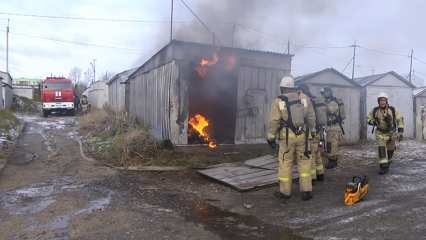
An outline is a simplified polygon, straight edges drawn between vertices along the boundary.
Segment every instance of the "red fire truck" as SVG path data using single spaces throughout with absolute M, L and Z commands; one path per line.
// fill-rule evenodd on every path
M 75 115 L 75 108 L 74 104 L 75 100 L 75 94 L 73 85 L 71 80 L 67 79 L 63 77 L 47 77 L 42 83 L 41 98 L 42 102 L 42 106 L 43 116 L 47 117 L 50 113 L 55 112 L 67 113 L 71 115 Z

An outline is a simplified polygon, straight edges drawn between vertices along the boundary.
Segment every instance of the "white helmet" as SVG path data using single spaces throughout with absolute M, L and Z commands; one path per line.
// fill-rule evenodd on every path
M 295 82 L 293 78 L 294 77 L 289 76 L 285 76 L 281 79 L 280 86 L 280 87 L 287 88 L 295 88 Z
M 387 94 L 383 92 L 379 93 L 379 94 L 377 98 L 379 100 L 381 98 L 386 98 L 387 101 L 389 98 Z

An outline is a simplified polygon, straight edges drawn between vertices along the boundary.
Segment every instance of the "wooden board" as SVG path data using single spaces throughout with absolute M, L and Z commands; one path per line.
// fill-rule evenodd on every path
M 276 156 L 270 155 L 266 155 L 264 156 L 248 160 L 245 161 L 244 164 L 245 165 L 253 167 L 257 167 L 267 169 L 277 169 L 278 167 L 278 161 Z
M 275 156 L 270 155 L 266 155 L 261 157 L 244 161 L 243 163 L 227 164 L 226 165 L 222 164 L 210 166 L 209 169 L 199 170 L 198 173 L 232 187 L 240 191 L 246 191 L 255 189 L 261 187 L 269 186 L 277 183 L 277 178 L 278 164 Z M 296 167 L 293 172 L 294 179 L 298 178 Z

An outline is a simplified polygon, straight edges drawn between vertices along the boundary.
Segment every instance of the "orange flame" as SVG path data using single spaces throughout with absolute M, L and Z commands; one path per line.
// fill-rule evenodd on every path
M 213 53 L 213 55 L 211 59 L 203 58 L 201 59 L 200 64 L 202 66 L 211 66 L 217 64 L 219 60 L 218 54 L 216 53 L 217 52 Z
M 189 121 L 189 123 L 191 126 L 199 135 L 201 137 L 207 142 L 208 142 L 208 147 L 213 149 L 217 147 L 217 145 L 214 139 L 212 139 L 209 135 L 207 128 L 209 126 L 209 122 L 208 121 L 205 117 L 200 114 L 196 114 L 195 116 L 190 118 Z
M 195 68 L 195 70 L 198 74 L 198 75 L 201 79 L 205 79 L 208 73 L 208 67 L 214 65 L 218 63 L 219 59 L 219 57 L 217 53 L 215 52 L 212 57 L 211 59 L 207 58 L 202 58 L 199 63 Z

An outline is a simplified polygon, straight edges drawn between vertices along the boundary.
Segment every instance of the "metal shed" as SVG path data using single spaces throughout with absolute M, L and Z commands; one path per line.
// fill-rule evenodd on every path
M 131 74 L 136 70 L 134 69 L 130 69 L 128 70 L 127 70 L 117 74 L 106 83 L 108 87 L 108 103 L 111 108 L 116 111 L 125 111 L 125 95 L 126 91 L 125 90 L 125 84 L 130 74 Z
M 108 89 L 106 83 L 106 81 L 97 81 L 92 84 L 88 89 L 87 94 L 88 100 L 92 107 L 94 107 L 100 109 L 104 107 L 104 105 L 108 103 Z
M 421 140 L 426 140 L 426 91 L 426 87 L 422 87 L 424 88 L 415 89 L 413 93 L 414 95 L 414 102 L 415 124 L 415 134 L 416 140 L 423 141 Z
M 400 111 L 404 118 L 405 122 L 405 128 L 404 137 L 414 138 L 414 131 L 413 90 L 415 86 L 403 77 L 395 72 L 391 71 L 385 73 L 373 75 L 355 79 L 363 88 L 362 91 L 362 113 L 364 117 L 364 121 L 362 121 L 364 131 L 363 132 L 363 138 L 374 139 L 374 137 L 371 131 L 371 127 L 368 127 L 365 119 L 369 111 L 371 111 L 377 104 L 377 97 L 379 93 L 384 92 L 389 95 L 389 104 L 395 106 Z
M 0 71 L 0 89 L 2 92 L 0 95 L 1 96 L 0 109 L 8 109 L 12 106 L 13 96 L 12 78 L 10 74 L 6 72 Z
M 332 68 L 328 68 L 323 70 L 309 74 L 297 77 L 296 80 L 296 85 L 306 84 L 315 96 L 320 96 L 320 89 L 327 86 L 332 88 L 334 96 L 341 99 L 344 102 L 346 115 L 346 119 L 343 125 L 345 132 L 343 143 L 350 144 L 358 143 L 360 140 L 361 127 L 360 122 L 363 118 L 360 113 L 361 109 L 360 103 L 361 95 L 361 88 L 357 83 L 338 71 Z
M 160 139 L 169 139 L 175 144 L 190 144 L 195 143 L 189 132 L 188 120 L 196 114 L 201 114 L 209 120 L 209 129 L 218 143 L 259 143 L 265 141 L 266 132 L 271 102 L 279 93 L 279 82 L 283 76 L 290 73 L 292 55 L 226 47 L 218 47 L 210 45 L 174 40 L 164 47 L 133 73 L 129 77 L 126 87 L 126 107 L 129 113 L 149 126 L 156 137 Z

